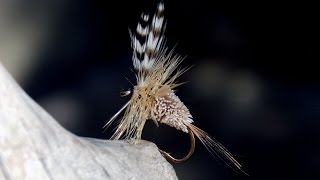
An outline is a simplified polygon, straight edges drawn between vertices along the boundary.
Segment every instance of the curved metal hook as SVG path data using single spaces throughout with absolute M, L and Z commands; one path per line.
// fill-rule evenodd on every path
M 170 153 L 164 151 L 159 149 L 160 153 L 169 161 L 173 162 L 174 163 L 180 163 L 184 162 L 189 159 L 194 152 L 195 146 L 195 139 L 194 134 L 190 128 L 188 126 L 189 135 L 191 144 L 190 147 L 188 154 L 184 157 L 180 159 L 177 159 L 171 156 Z

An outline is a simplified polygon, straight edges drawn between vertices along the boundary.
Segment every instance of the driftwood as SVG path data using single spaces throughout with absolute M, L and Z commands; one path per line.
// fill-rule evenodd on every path
M 38 180 L 55 179 L 66 179 L 70 180 L 77 179 L 117 179 L 122 180 L 129 179 L 133 180 L 152 179 L 178 179 L 173 168 L 162 156 L 154 144 L 146 141 L 139 141 L 135 143 L 127 141 L 115 141 L 101 140 L 89 138 L 79 137 L 69 132 L 62 127 L 44 110 L 27 95 L 3 67 L 0 62 L 0 180 L 23 179 Z

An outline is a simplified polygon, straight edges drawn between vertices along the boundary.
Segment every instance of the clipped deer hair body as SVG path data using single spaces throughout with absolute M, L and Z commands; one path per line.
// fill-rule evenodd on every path
M 132 94 L 131 99 L 105 124 L 104 128 L 107 128 L 124 110 L 124 115 L 118 122 L 117 128 L 111 138 L 112 140 L 125 139 L 141 139 L 142 131 L 147 120 L 153 120 L 156 124 L 161 123 L 168 125 L 189 134 L 191 141 L 191 147 L 187 157 L 180 159 L 175 159 L 166 152 L 161 150 L 160 151 L 167 159 L 173 162 L 182 162 L 188 159 L 193 153 L 195 145 L 194 135 L 200 140 L 210 153 L 221 159 L 234 169 L 242 171 L 241 165 L 224 146 L 212 138 L 204 131 L 192 124 L 194 122 L 191 114 L 188 109 L 175 93 L 174 89 L 183 83 L 177 83 L 177 78 L 189 68 L 178 69 L 179 66 L 183 59 L 178 55 L 174 55 L 172 50 L 168 51 L 164 44 L 164 34 L 165 27 L 164 16 L 164 5 L 161 1 L 158 5 L 157 11 L 152 18 L 146 14 L 141 14 L 141 22 L 137 26 L 135 35 L 130 32 L 133 52 L 133 66 L 136 72 L 136 78 L 137 82 L 132 91 L 121 92 L 123 96 Z

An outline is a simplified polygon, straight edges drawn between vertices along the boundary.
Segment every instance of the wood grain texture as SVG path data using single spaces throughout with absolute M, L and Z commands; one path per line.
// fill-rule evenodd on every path
M 77 179 L 119 179 L 123 180 L 128 179 L 132 180 L 155 179 L 178 179 L 172 166 L 163 158 L 155 144 L 145 141 L 140 141 L 135 143 L 126 141 L 115 141 L 101 140 L 89 138 L 79 137 L 69 132 L 62 127 L 42 108 L 25 93 L 0 63 L 0 180 L 38 180 L 55 180 L 66 179 L 70 180 Z

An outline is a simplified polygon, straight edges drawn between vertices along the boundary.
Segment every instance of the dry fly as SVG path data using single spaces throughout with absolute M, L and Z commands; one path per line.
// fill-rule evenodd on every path
M 165 23 L 164 18 L 164 4 L 160 1 L 156 12 L 152 18 L 147 14 L 141 14 L 141 23 L 138 23 L 135 34 L 130 32 L 130 36 L 132 42 L 131 46 L 133 50 L 133 62 L 137 83 L 132 90 L 122 92 L 121 96 L 126 96 L 132 94 L 131 99 L 105 124 L 104 128 L 107 128 L 124 110 L 124 115 L 118 122 L 117 128 L 111 138 L 112 140 L 125 139 L 135 139 L 140 140 L 143 128 L 147 120 L 152 120 L 156 124 L 163 123 L 189 134 L 191 142 L 191 147 L 188 154 L 183 159 L 177 159 L 173 157 L 167 152 L 160 150 L 164 157 L 173 162 L 180 163 L 188 159 L 194 151 L 195 145 L 195 140 L 194 135 L 199 139 L 209 152 L 222 160 L 235 170 L 241 171 L 242 166 L 225 147 L 202 130 L 193 124 L 193 118 L 188 109 L 175 93 L 174 89 L 183 83 L 177 83 L 177 78 L 189 68 L 178 68 L 183 59 L 178 55 L 174 55 L 172 50 L 170 51 L 165 47 L 164 38 Z

